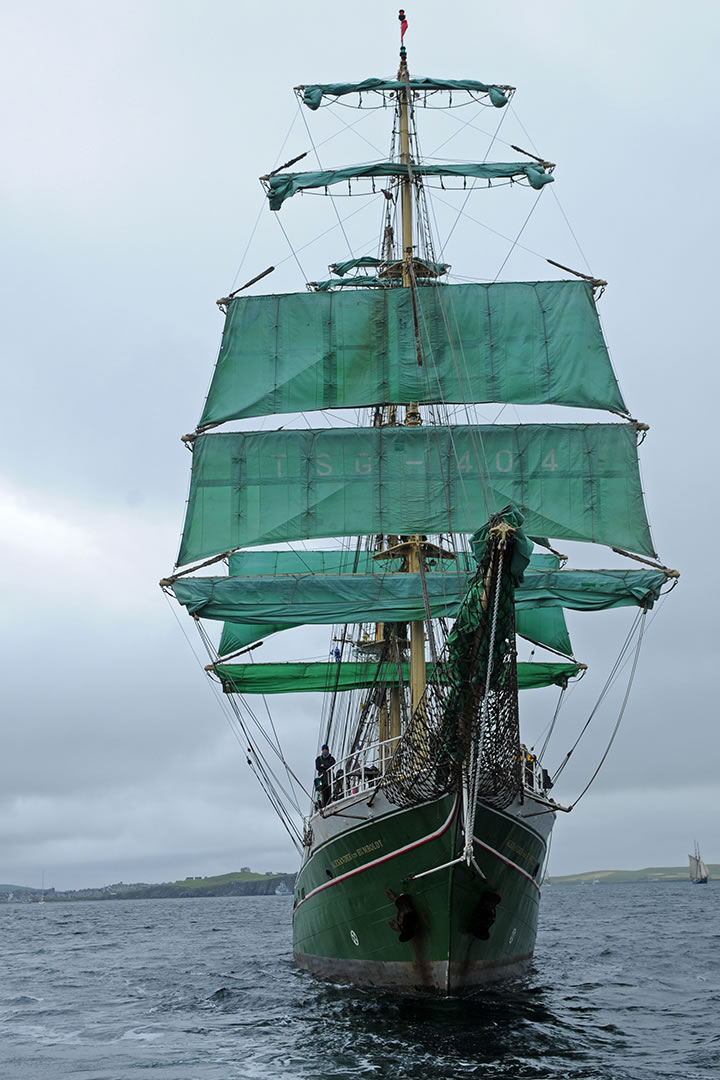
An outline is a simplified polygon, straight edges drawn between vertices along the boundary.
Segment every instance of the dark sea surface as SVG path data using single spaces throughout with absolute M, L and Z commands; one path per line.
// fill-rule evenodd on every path
M 418 999 L 322 983 L 291 966 L 291 897 L 265 897 L 0 905 L 0 1077 L 4 1080 L 132 1080 L 149 1077 L 159 1080 L 325 1080 L 355 1077 L 431 1080 L 448 1078 L 610 1080 L 720 1078 L 720 885 L 654 884 L 545 887 L 534 967 L 525 978 L 459 1000 Z

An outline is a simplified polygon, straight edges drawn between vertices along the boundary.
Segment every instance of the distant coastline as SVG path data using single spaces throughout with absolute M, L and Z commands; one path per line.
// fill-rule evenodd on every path
M 635 870 L 597 870 L 571 875 L 545 875 L 544 884 L 606 884 L 689 882 L 688 866 L 682 867 L 651 867 Z M 709 867 L 711 879 L 720 880 L 720 864 L 711 864 Z
M 213 877 L 194 876 L 179 881 L 156 884 L 119 882 L 102 887 L 60 891 L 53 888 L 38 889 L 21 886 L 0 884 L 0 902 L 21 903 L 167 898 L 186 898 L 232 896 L 263 896 L 292 894 L 296 874 L 272 873 L 259 874 L 244 868 L 240 871 Z
M 62 891 L 51 888 L 40 889 L 24 886 L 0 884 L 0 902 L 24 903 L 167 898 L 185 898 L 235 896 L 267 896 L 292 894 L 296 874 L 267 872 L 262 874 L 244 868 L 240 871 L 212 877 L 192 876 L 179 881 L 155 884 L 118 882 L 107 886 Z M 636 870 L 599 870 L 570 875 L 546 875 L 542 886 L 567 885 L 689 882 L 688 867 L 650 867 Z M 720 881 L 720 864 L 709 864 L 711 880 Z

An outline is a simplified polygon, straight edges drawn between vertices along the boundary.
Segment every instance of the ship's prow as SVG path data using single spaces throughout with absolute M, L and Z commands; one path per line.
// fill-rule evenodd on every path
M 295 888 L 294 929 L 294 958 L 299 967 L 331 981 L 446 996 L 460 994 L 489 983 L 521 974 L 531 961 L 535 941 L 540 893 L 539 877 L 554 816 L 546 798 L 529 795 L 502 811 L 482 804 L 477 807 L 471 863 L 457 856 L 464 846 L 459 795 L 450 794 L 411 808 L 399 809 L 379 794 L 368 808 L 368 792 L 362 802 L 355 797 L 312 817 L 308 832 L 309 842 Z

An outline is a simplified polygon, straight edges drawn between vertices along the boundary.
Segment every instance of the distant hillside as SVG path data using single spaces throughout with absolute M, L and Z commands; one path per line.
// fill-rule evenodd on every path
M 102 887 L 63 891 L 47 888 L 43 890 L 21 886 L 0 884 L 0 902 L 37 902 L 42 898 L 45 902 L 99 900 L 275 895 L 279 887 L 281 895 L 293 892 L 296 874 L 272 873 L 259 874 L 244 868 L 240 871 L 209 877 L 194 876 L 179 881 L 156 884 L 119 882 Z M 689 882 L 688 867 L 650 867 L 636 870 L 599 870 L 570 875 L 549 875 L 543 884 L 616 884 L 638 882 L 652 883 L 673 882 Z M 709 864 L 711 878 L 720 883 L 720 864 Z
M 636 870 L 600 870 L 587 872 L 579 874 L 562 876 L 550 875 L 545 879 L 545 884 L 612 884 L 636 882 L 670 882 L 689 881 L 689 875 L 688 866 L 682 867 L 652 867 Z M 709 864 L 711 879 L 720 880 L 720 864 Z
M 183 880 L 158 884 L 135 883 L 129 884 L 121 882 L 102 887 L 62 891 L 47 889 L 42 894 L 40 890 L 30 890 L 24 887 L 6 886 L 0 887 L 0 894 L 5 892 L 8 900 L 34 902 L 43 897 L 45 902 L 132 899 L 207 897 L 253 895 L 275 895 L 279 888 L 283 894 L 293 893 L 295 874 L 272 873 L 260 874 L 244 869 L 240 871 L 213 877 L 189 877 Z
M 294 888 L 295 874 L 259 874 L 248 871 L 241 871 L 213 877 L 191 877 L 180 881 L 155 885 L 125 886 L 119 885 L 108 887 L 112 890 L 111 898 L 135 899 L 140 898 L 176 898 L 241 895 L 274 895 L 278 887 L 283 887 L 291 893 Z

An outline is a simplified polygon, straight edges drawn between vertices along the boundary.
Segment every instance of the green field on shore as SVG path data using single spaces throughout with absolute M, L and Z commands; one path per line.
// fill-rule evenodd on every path
M 688 866 L 682 867 L 651 867 L 635 870 L 599 870 L 570 875 L 558 875 L 548 874 L 543 884 L 613 884 L 639 882 L 668 882 L 689 881 L 689 873 Z M 720 880 L 720 864 L 708 864 L 711 879 Z
M 194 876 L 181 880 L 156 884 L 119 882 L 101 887 L 62 891 L 50 887 L 41 889 L 10 885 L 0 885 L 0 899 L 20 902 L 89 900 L 172 898 L 183 898 L 208 896 L 273 895 L 277 893 L 291 893 L 294 886 L 295 874 L 270 873 L 260 874 L 244 869 L 237 872 L 208 877 Z

